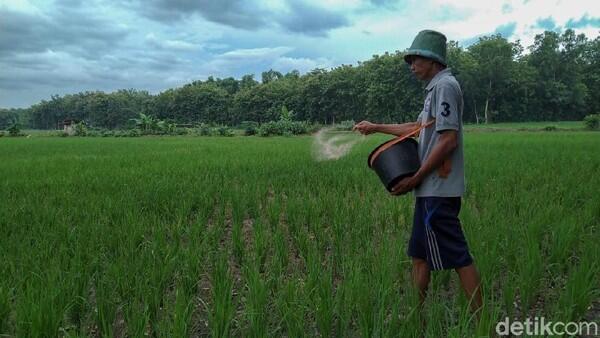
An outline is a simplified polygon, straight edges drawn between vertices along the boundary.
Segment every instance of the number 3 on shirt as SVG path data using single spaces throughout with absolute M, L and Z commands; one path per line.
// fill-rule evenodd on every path
M 449 116 L 450 114 L 450 109 L 449 111 L 450 106 L 451 105 L 446 102 L 442 102 L 441 104 L 444 108 L 444 111 L 441 112 L 441 115 L 445 117 Z

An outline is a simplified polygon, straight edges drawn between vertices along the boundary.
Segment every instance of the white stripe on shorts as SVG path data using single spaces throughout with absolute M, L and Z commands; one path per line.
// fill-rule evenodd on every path
M 443 265 L 441 257 L 439 250 L 439 245 L 438 245 L 436 236 L 434 231 L 429 229 L 427 229 L 432 239 L 433 248 L 434 256 L 437 258 L 438 262 L 438 269 L 443 269 Z
M 443 266 L 439 250 L 439 246 L 437 242 L 437 239 L 433 230 L 428 222 L 424 222 L 425 224 L 425 228 L 427 236 L 430 253 L 432 260 L 432 264 L 435 270 L 439 270 L 443 269 Z M 427 203 L 424 203 L 425 208 L 427 216 L 425 220 L 426 221 L 433 215 L 430 215 L 427 207 Z
M 431 262 L 434 270 L 438 270 L 437 262 L 436 257 L 433 253 L 432 248 L 433 246 L 431 242 L 431 238 L 429 232 L 429 231 L 426 226 L 426 229 L 427 243 L 430 255 Z

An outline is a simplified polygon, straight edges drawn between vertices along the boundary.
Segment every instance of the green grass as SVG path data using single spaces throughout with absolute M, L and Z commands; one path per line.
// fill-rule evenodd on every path
M 539 122 L 517 122 L 481 124 L 465 124 L 465 130 L 470 131 L 544 131 L 548 128 L 560 131 L 581 131 L 585 129 L 584 121 L 543 121 Z
M 368 152 L 387 137 L 371 136 L 338 161 L 317 162 L 311 158 L 311 138 L 202 137 L 80 138 L 37 137 L 0 139 L 0 251 L 0 334 L 22 337 L 143 336 L 171 337 L 209 335 L 217 337 L 240 336 L 389 336 L 416 337 L 422 332 L 420 316 L 425 317 L 427 337 L 467 337 L 488 335 L 506 314 L 523 318 L 536 314 L 557 321 L 583 319 L 590 304 L 599 297 L 600 266 L 597 262 L 600 218 L 600 136 L 595 132 L 566 132 L 554 133 L 524 132 L 468 133 L 465 142 L 468 192 L 464 198 L 461 217 L 470 246 L 483 279 L 485 306 L 480 322 L 474 323 L 454 272 L 434 273 L 430 293 L 422 314 L 415 311 L 417 301 L 410 282 L 410 262 L 405 253 L 412 220 L 412 196 L 391 198 L 365 163 Z

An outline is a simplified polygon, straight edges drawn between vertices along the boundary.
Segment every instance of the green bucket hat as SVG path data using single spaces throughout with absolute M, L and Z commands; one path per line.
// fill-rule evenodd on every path
M 446 66 L 447 66 L 446 57 L 446 38 L 442 33 L 431 30 L 423 30 L 418 33 L 409 49 L 404 53 L 404 59 L 408 64 L 408 56 L 420 56 L 432 59 Z

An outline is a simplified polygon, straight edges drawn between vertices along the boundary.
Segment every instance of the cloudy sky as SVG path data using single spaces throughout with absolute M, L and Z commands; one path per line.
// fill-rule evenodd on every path
M 143 89 L 155 93 L 196 80 L 203 80 L 210 76 L 239 78 L 245 74 L 256 74 L 255 78 L 260 81 L 260 73 L 271 68 L 285 73 L 294 69 L 303 73 L 318 67 L 327 69 L 342 64 L 355 64 L 378 54 L 406 49 L 417 32 L 423 29 L 435 29 L 466 46 L 476 41 L 478 36 L 499 33 L 512 41 L 520 39 L 525 47 L 532 43 L 534 35 L 546 30 L 562 30 L 569 27 L 594 39 L 600 31 L 600 2 L 592 0 L 508 0 L 488 1 L 476 0 L 454 1 L 430 0 L 212 0 L 38 0 L 0 0 L 0 107 L 27 107 L 54 94 L 61 95 L 89 90 L 102 90 L 108 92 L 123 88 Z

